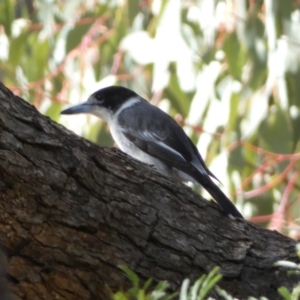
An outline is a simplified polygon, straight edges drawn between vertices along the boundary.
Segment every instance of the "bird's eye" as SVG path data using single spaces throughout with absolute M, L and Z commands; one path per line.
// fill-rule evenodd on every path
M 99 103 L 103 103 L 104 102 L 104 98 L 100 95 L 96 95 L 97 102 Z

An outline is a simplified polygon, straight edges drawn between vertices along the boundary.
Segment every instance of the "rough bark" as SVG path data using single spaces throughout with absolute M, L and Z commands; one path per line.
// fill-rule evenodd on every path
M 150 167 L 142 164 L 115 149 L 103 148 L 77 136 L 38 112 L 33 106 L 13 94 L 1 84 L 0 92 L 0 238 L 6 257 L 7 282 L 14 299 L 108 299 L 106 285 L 114 289 L 126 286 L 126 278 L 117 266 L 123 263 L 137 272 L 142 279 L 152 277 L 157 280 L 168 280 L 176 290 L 184 278 L 196 279 L 216 265 L 220 266 L 224 277 L 220 285 L 233 295 L 243 300 L 250 295 L 279 299 L 277 288 L 282 285 L 291 288 L 298 278 L 287 276 L 285 271 L 274 267 L 274 262 L 283 259 L 297 261 L 295 253 L 295 241 L 278 233 L 264 229 L 245 221 L 233 221 L 226 217 L 217 205 L 203 199 L 186 186 L 178 182 L 174 182 L 157 173 Z

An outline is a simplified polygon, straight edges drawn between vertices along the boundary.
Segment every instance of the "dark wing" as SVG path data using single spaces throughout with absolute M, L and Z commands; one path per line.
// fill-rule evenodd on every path
M 184 157 L 178 152 L 167 145 L 164 141 L 152 140 L 148 133 L 147 138 L 142 134 L 138 135 L 134 133 L 126 131 L 122 133 L 137 147 L 146 153 L 150 155 L 163 161 L 166 165 L 175 167 L 183 171 L 190 169 L 190 163 L 186 161 Z
M 221 183 L 219 179 L 208 169 L 202 157 L 197 148 L 190 139 L 189 139 L 192 149 L 193 147 L 194 152 L 202 167 L 204 168 L 208 175 L 212 177 Z
M 174 167 L 182 171 L 196 179 L 212 196 L 219 204 L 228 216 L 235 218 L 244 218 L 227 197 L 212 180 L 208 175 L 216 178 L 208 169 L 196 147 L 187 136 L 182 129 L 171 117 L 152 105 L 148 104 L 149 110 L 145 116 L 144 111 L 138 111 L 142 108 L 137 104 L 134 108 L 134 112 L 129 108 L 120 113 L 119 118 L 119 123 L 123 129 L 123 134 L 137 147 L 148 154 L 161 160 L 167 165 Z
M 174 167 L 185 172 L 192 176 L 196 176 L 194 172 L 204 175 L 210 174 L 206 167 L 201 165 L 203 161 L 198 151 L 182 129 L 173 118 L 156 107 L 149 104 L 150 103 L 142 103 L 147 105 L 147 114 L 140 110 L 146 108 L 138 104 L 134 106 L 134 112 L 130 107 L 119 114 L 119 124 L 123 129 L 122 131 L 125 136 L 140 149 L 148 154 L 161 160 L 166 164 Z M 194 162 L 199 155 L 201 159 L 199 164 L 195 167 Z

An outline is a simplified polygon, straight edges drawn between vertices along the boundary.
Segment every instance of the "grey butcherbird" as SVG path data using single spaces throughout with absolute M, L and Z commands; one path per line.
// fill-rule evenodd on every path
M 62 111 L 61 114 L 66 114 L 89 113 L 97 116 L 108 123 L 114 140 L 121 150 L 133 157 L 141 161 L 155 166 L 158 171 L 166 175 L 178 178 L 184 181 L 190 181 L 204 187 L 218 203 L 227 215 L 231 218 L 244 218 L 241 214 L 227 197 L 212 180 L 211 177 L 216 178 L 208 169 L 196 147 L 178 124 L 167 114 L 141 97 L 131 90 L 120 86 L 111 86 L 97 91 L 90 96 L 87 101 L 81 104 L 74 106 Z

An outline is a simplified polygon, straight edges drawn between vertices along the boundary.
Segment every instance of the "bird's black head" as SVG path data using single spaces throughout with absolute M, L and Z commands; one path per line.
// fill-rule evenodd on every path
M 69 108 L 62 111 L 61 114 L 69 114 L 88 113 L 93 114 L 99 117 L 108 122 L 109 122 L 114 114 L 122 107 L 126 106 L 127 101 L 129 106 L 137 101 L 141 101 L 141 98 L 136 93 L 131 90 L 124 87 L 118 86 L 111 86 L 99 90 L 94 93 L 89 97 L 87 101 L 83 103 Z
M 104 107 L 114 113 L 126 102 L 132 99 L 139 97 L 135 92 L 131 90 L 124 87 L 118 86 L 111 86 L 99 90 L 92 94 L 89 99 L 88 101 L 92 102 L 94 105 L 98 105 Z

